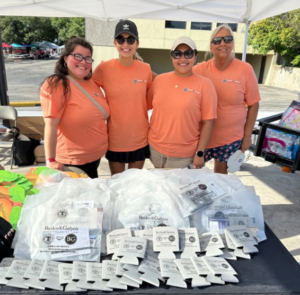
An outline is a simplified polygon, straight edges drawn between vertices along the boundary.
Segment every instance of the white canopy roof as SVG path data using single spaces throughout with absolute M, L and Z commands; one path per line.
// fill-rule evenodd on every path
M 21 16 L 69 17 L 88 17 L 107 21 L 128 18 L 157 19 L 210 22 L 246 23 L 255 21 L 296 9 L 300 7 L 300 0 L 99 0 L 98 0 L 0 0 L 0 15 Z

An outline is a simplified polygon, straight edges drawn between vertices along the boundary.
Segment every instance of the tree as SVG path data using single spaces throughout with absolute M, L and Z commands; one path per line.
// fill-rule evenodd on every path
M 259 21 L 251 25 L 249 29 L 248 44 L 253 46 L 254 51 L 264 54 L 272 50 L 285 58 L 285 66 L 300 66 L 300 9 L 292 11 L 283 14 Z
M 85 36 L 85 22 L 84 18 L 58 18 L 36 17 L 24 17 L 8 16 L 4 16 L 0 18 L 0 22 L 2 34 L 2 38 L 4 42 L 11 43 L 17 43 L 21 44 L 26 43 L 31 43 L 35 41 L 42 41 L 44 40 L 52 42 L 63 43 L 72 35 L 83 37 Z
M 51 22 L 54 29 L 55 28 L 58 33 L 58 40 L 62 43 L 72 36 L 74 35 L 80 37 L 85 37 L 85 19 L 83 18 L 51 18 Z

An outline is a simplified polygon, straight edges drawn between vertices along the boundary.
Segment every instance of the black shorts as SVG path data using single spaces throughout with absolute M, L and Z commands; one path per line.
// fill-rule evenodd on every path
M 130 163 L 138 161 L 144 161 L 145 159 L 150 157 L 150 152 L 149 145 L 134 151 L 126 152 L 117 152 L 108 150 L 105 157 L 106 157 L 106 159 L 112 162 L 126 163 Z
M 101 159 L 94 161 L 90 163 L 88 163 L 81 165 L 71 165 L 65 164 L 65 166 L 77 167 L 81 169 L 91 178 L 98 178 L 98 172 L 97 170 L 99 166 L 100 162 Z

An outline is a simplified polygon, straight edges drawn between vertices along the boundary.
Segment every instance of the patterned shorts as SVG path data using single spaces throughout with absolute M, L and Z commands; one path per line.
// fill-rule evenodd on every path
M 242 144 L 242 139 L 234 142 L 233 143 L 218 147 L 209 149 L 206 149 L 204 153 L 204 158 L 205 162 L 206 162 L 213 158 L 220 162 L 227 162 L 229 157 L 240 148 L 241 142 Z

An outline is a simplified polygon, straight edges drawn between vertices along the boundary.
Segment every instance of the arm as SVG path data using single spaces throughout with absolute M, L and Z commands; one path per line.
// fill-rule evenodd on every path
M 258 102 L 250 106 L 248 106 L 248 109 L 246 121 L 244 128 L 244 135 L 241 146 L 241 151 L 244 152 L 248 149 L 251 144 L 251 139 L 253 128 L 254 127 L 258 112 L 259 107 L 259 103 Z
M 195 152 L 200 150 L 204 152 L 205 149 L 210 138 L 213 126 L 213 121 L 212 119 L 210 120 L 204 120 L 201 122 L 202 126 L 201 128 L 201 132 L 197 149 Z M 193 161 L 193 168 L 200 168 L 204 167 L 204 157 L 198 157 L 195 153 Z
M 55 158 L 56 154 L 57 134 L 57 127 L 60 120 L 60 118 L 55 118 L 51 117 L 49 118 L 44 118 L 45 126 L 45 134 L 44 141 L 45 153 L 46 159 L 53 158 Z M 56 161 L 49 163 L 46 165 L 50 168 L 55 169 L 62 170 L 63 164 Z
M 158 74 L 152 71 L 152 82 L 158 75 Z

